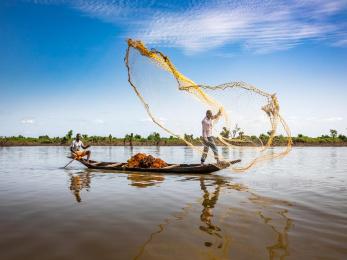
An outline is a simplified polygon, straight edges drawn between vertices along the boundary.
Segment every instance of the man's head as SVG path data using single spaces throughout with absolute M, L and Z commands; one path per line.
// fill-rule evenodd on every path
M 206 113 L 206 117 L 209 119 L 213 118 L 212 117 L 212 111 L 211 110 L 207 110 Z
M 76 135 L 76 140 L 79 141 L 81 137 L 81 135 L 82 134 L 78 133 Z

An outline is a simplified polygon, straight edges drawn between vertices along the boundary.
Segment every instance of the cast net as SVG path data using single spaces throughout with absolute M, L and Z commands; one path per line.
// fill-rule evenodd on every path
M 290 150 L 292 145 L 290 130 L 280 113 L 280 107 L 276 95 L 267 93 L 245 82 L 232 82 L 214 86 L 206 84 L 198 84 L 178 71 L 169 58 L 159 51 L 153 49 L 149 49 L 140 41 L 129 39 L 125 58 L 125 62 L 128 72 L 128 81 L 143 105 L 150 119 L 165 133 L 173 137 L 180 139 L 202 155 L 201 128 L 201 122 L 207 110 L 211 110 L 215 115 L 221 110 L 221 116 L 214 121 L 213 128 L 217 144 L 222 150 L 220 156 L 222 160 L 239 159 L 243 160 L 241 166 L 230 167 L 235 171 L 244 171 L 261 162 L 286 155 Z M 275 149 L 269 149 L 274 143 L 283 147 Z

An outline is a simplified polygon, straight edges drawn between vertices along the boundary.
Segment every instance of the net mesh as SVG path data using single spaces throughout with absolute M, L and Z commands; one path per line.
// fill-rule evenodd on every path
M 241 166 L 231 166 L 232 170 L 242 172 L 261 162 L 286 155 L 290 151 L 292 142 L 290 130 L 280 113 L 280 106 L 276 94 L 270 94 L 244 82 L 232 82 L 214 86 L 206 84 L 197 84 L 177 70 L 169 58 L 159 51 L 153 49 L 149 49 L 140 41 L 129 39 L 125 59 L 125 64 L 127 68 L 129 83 L 142 103 L 150 119 L 165 132 L 184 141 L 188 145 L 198 152 L 202 154 L 202 147 L 196 143 L 189 133 L 197 133 L 197 129 L 201 129 L 201 120 L 207 109 L 215 113 L 221 110 L 221 117 L 213 123 L 214 132 L 219 144 L 223 146 L 222 158 L 228 161 L 230 153 L 224 151 L 232 150 L 232 156 L 240 156 L 243 162 Z M 275 137 L 279 134 L 286 137 L 286 142 L 283 148 L 278 151 L 270 148 Z M 265 141 L 258 137 L 260 133 L 268 133 Z

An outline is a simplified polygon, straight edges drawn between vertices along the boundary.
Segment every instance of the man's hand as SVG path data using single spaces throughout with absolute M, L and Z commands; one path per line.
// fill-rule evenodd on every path
M 213 119 L 217 119 L 221 116 L 222 112 L 222 111 L 221 107 L 218 111 L 218 112 L 213 118 Z

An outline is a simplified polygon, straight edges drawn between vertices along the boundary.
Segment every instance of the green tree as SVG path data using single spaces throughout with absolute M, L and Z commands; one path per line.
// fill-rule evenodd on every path
M 156 132 L 154 132 L 150 134 L 147 138 L 147 140 L 151 141 L 155 141 L 157 145 L 159 145 L 160 139 L 160 134 Z
M 244 134 L 244 132 L 242 131 L 240 131 L 239 134 L 240 139 L 242 139 Z
M 221 136 L 227 139 L 230 137 L 230 130 L 228 128 L 224 127 L 223 126 L 222 132 L 220 134 Z
M 67 134 L 66 133 L 66 137 L 69 141 L 72 137 L 73 135 L 73 130 L 69 130 Z
M 337 135 L 337 130 L 333 129 L 330 129 L 330 133 L 333 139 L 335 139 Z
M 112 135 L 110 133 L 108 138 L 109 140 L 109 142 L 112 142 Z
M 339 139 L 343 141 L 347 141 L 347 137 L 345 135 L 341 135 L 341 133 L 338 137 Z
M 184 134 L 184 139 L 189 142 L 191 142 L 195 139 L 194 138 L 192 134 L 188 135 L 190 134 Z

